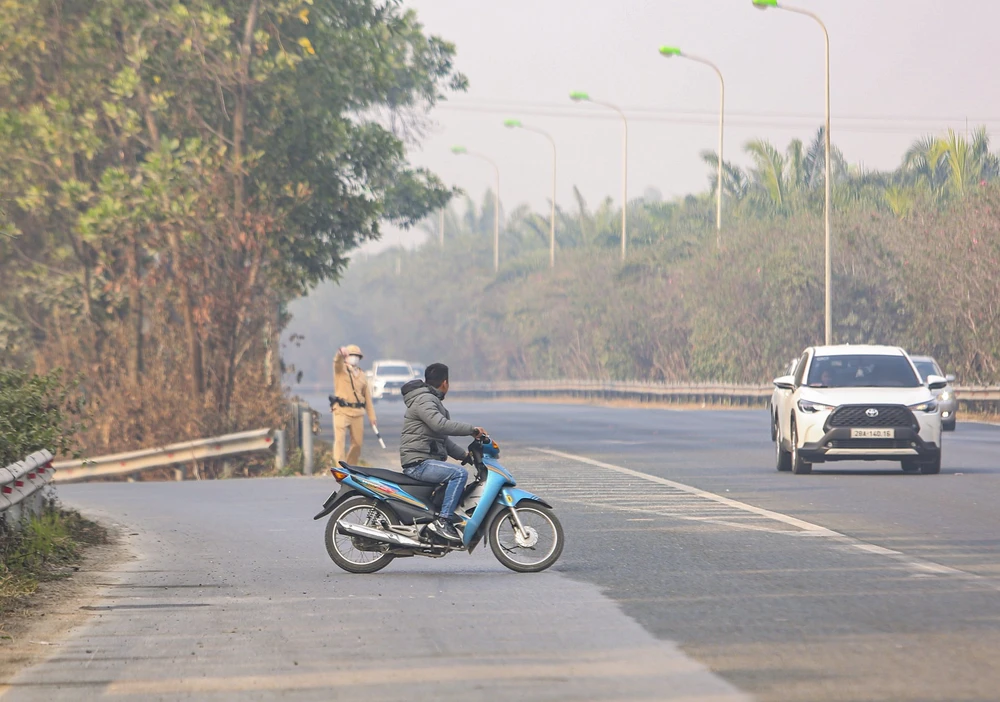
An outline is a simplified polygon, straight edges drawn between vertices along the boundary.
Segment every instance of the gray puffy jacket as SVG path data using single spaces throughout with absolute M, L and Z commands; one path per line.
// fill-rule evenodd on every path
M 402 386 L 401 392 L 406 408 L 403 424 L 400 448 L 400 460 L 403 467 L 430 459 L 445 461 L 448 455 L 457 460 L 462 460 L 468 452 L 448 437 L 455 436 L 473 436 L 475 431 L 474 425 L 451 420 L 448 410 L 444 407 L 442 394 L 421 380 L 413 380 Z

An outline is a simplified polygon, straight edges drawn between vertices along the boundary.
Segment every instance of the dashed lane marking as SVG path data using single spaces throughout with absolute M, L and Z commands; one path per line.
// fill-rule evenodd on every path
M 755 506 L 682 483 L 583 456 L 550 449 L 531 447 L 533 452 L 588 465 L 657 485 L 659 489 L 642 491 L 638 496 L 636 485 L 624 480 L 610 480 L 606 474 L 586 473 L 556 465 L 548 465 L 531 476 L 534 483 L 544 484 L 545 494 L 564 501 L 603 509 L 694 521 L 747 530 L 768 532 L 801 537 L 818 537 L 858 551 L 886 557 L 923 576 L 932 574 L 959 577 L 1000 591 L 1000 581 L 904 554 L 792 516 Z

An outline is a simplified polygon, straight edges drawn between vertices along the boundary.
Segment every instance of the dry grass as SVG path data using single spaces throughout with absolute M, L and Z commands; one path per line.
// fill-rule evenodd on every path
M 7 530 L 0 535 L 0 637 L 4 637 L 2 624 L 26 605 L 27 598 L 38 589 L 39 583 L 68 577 L 76 568 L 81 559 L 84 546 L 107 543 L 107 533 L 102 527 L 80 516 L 77 512 L 59 509 L 56 505 L 50 503 L 40 516 L 31 518 L 21 531 Z
M 990 424 L 1000 424 L 1000 415 L 996 414 L 978 412 L 960 411 L 957 415 L 957 424 L 960 425 L 964 422 L 976 422 Z

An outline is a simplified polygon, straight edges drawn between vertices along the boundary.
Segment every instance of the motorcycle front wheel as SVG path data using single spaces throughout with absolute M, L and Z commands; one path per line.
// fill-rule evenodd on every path
M 362 496 L 355 496 L 347 499 L 335 508 L 331 514 L 326 528 L 325 539 L 328 555 L 343 570 L 353 573 L 374 573 L 387 566 L 395 557 L 388 552 L 389 545 L 362 537 L 339 533 L 336 528 L 338 520 L 387 530 L 390 524 L 399 524 L 399 520 L 393 511 L 372 499 Z
M 489 528 L 489 539 L 491 548 L 496 558 L 505 566 L 514 571 L 524 573 L 543 571 L 556 562 L 563 551 L 564 538 L 562 526 L 555 514 L 550 508 L 532 502 L 522 504 L 515 508 L 526 533 L 519 533 L 509 509 L 504 509 L 495 516 Z

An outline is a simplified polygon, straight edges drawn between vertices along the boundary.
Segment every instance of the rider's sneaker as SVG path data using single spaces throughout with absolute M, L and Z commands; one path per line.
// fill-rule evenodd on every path
M 440 518 L 429 524 L 427 528 L 435 534 L 449 541 L 461 543 L 462 538 L 452 523 L 442 518 Z

